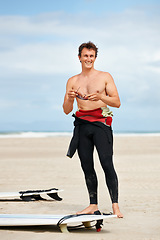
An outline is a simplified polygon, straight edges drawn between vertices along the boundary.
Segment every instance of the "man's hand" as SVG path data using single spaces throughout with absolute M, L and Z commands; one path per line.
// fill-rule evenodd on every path
M 68 94 L 68 99 L 73 101 L 74 100 L 76 96 L 76 92 L 73 90 L 68 91 L 68 92 L 67 96 Z
M 96 93 L 90 94 L 86 96 L 87 99 L 91 101 L 96 101 L 101 100 L 102 93 L 101 95 L 98 90 Z
M 63 111 L 64 109 L 65 114 L 69 114 L 73 109 L 74 99 L 76 98 L 76 94 L 74 90 L 68 90 L 65 95 L 63 106 Z

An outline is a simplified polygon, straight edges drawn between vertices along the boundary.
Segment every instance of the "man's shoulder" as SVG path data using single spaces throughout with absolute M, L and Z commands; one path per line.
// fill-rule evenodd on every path
M 75 75 L 69 78 L 68 81 L 76 81 L 80 74 L 76 74 L 78 75 Z
M 105 76 L 112 75 L 108 72 L 97 70 L 98 73 L 102 75 L 107 75 Z
M 101 78 L 102 78 L 107 81 L 111 79 L 112 79 L 112 77 L 110 73 L 109 72 L 99 71 L 97 69 L 97 72 L 100 77 Z

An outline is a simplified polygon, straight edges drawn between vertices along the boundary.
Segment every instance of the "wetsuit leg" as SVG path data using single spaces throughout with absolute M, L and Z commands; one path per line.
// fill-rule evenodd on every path
M 96 147 L 100 161 L 100 162 L 105 174 L 106 183 L 109 191 L 112 203 L 118 203 L 118 180 L 117 175 L 114 168 L 112 156 L 113 140 L 112 131 L 110 127 L 108 127 L 108 134 L 110 134 L 110 136 L 111 142 L 109 143 L 107 135 L 102 128 L 95 126 L 94 137 L 93 136 L 94 142 L 94 143 Z
M 88 189 L 90 201 L 90 204 L 97 204 L 97 189 L 98 183 L 96 173 L 94 169 L 93 154 L 94 147 L 93 136 L 93 126 L 90 124 L 80 125 L 79 139 L 78 154 L 81 162 L 81 166 L 83 170 L 85 177 L 86 184 Z

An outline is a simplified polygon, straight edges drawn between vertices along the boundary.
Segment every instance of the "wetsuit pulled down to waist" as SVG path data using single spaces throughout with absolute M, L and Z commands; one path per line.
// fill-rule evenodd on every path
M 80 118 L 81 119 L 86 120 L 90 122 L 101 122 L 107 125 L 107 126 L 111 126 L 112 122 L 112 119 L 113 115 L 112 111 L 110 111 L 108 107 L 101 107 L 101 108 L 90 110 L 79 110 L 75 113 L 76 117 Z
M 75 128 L 74 126 L 73 136 L 71 140 L 67 154 L 68 157 L 72 158 L 75 152 L 78 147 L 79 137 L 80 125 L 84 125 L 89 124 L 102 128 L 105 133 L 108 140 L 109 145 L 110 143 L 109 155 L 112 155 L 113 153 L 113 140 L 111 124 L 112 124 L 112 119 L 113 113 L 107 107 L 103 107 L 101 108 L 100 108 L 92 110 L 78 110 L 75 114 L 71 115 L 75 118 L 74 124 Z

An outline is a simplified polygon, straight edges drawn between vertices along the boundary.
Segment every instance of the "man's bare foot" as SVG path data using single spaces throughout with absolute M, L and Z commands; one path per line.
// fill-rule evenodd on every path
M 115 216 L 116 214 L 118 218 L 123 218 L 123 214 L 121 213 L 119 208 L 118 203 L 113 203 L 112 205 L 113 213 Z
M 90 204 L 88 207 L 81 211 L 76 213 L 77 214 L 94 214 L 94 212 L 98 210 L 98 205 L 96 204 Z

